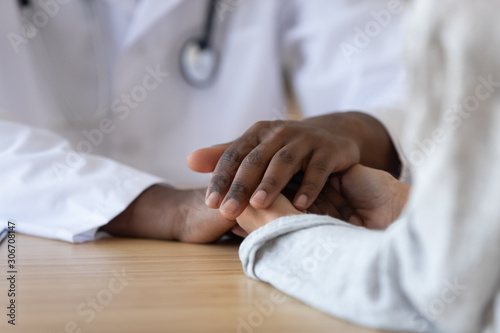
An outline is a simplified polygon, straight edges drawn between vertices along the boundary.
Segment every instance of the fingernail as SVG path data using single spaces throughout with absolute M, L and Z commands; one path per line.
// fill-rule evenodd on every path
M 259 204 L 264 204 L 267 197 L 267 193 L 263 190 L 259 190 L 252 198 L 251 200 Z
M 221 210 L 227 214 L 232 215 L 234 215 L 235 214 L 237 210 L 239 205 L 237 201 L 235 199 L 231 199 L 226 202 L 225 202 L 221 208 Z
M 301 194 L 297 199 L 295 202 L 295 206 L 300 209 L 306 209 L 307 201 L 308 200 L 307 195 L 303 194 Z
M 219 205 L 220 201 L 220 197 L 219 193 L 215 192 L 212 192 L 206 200 L 205 202 L 208 207 L 217 208 Z
M 363 226 L 363 222 L 362 221 L 358 216 L 354 215 L 352 215 L 349 220 L 349 223 L 357 226 Z

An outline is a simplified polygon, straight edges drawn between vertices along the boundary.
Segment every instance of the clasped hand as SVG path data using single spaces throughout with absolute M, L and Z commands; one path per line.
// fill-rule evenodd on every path
M 387 172 L 359 165 L 366 143 L 353 126 L 356 122 L 337 121 L 330 130 L 317 124 L 328 122 L 317 119 L 312 122 L 296 122 L 288 121 L 260 122 L 251 127 L 243 136 L 233 142 L 200 150 L 192 154 L 188 159 L 189 168 L 199 172 L 213 172 L 206 196 L 206 205 L 212 208 L 219 208 L 222 215 L 229 220 L 238 219 L 238 223 L 246 232 L 250 232 L 280 216 L 299 214 L 306 212 L 328 215 L 347 221 L 353 224 L 375 229 L 384 229 L 399 216 L 406 202 L 410 187 L 400 182 Z M 292 177 L 299 172 L 303 172 L 303 179 L 295 194 L 287 200 L 280 194 Z
M 191 169 L 201 172 L 214 172 L 205 196 L 202 189 L 182 190 L 158 183 L 146 189 L 123 211 L 100 229 L 116 236 L 154 238 L 197 243 L 212 242 L 230 230 L 242 236 L 281 216 L 308 212 L 329 215 L 349 222 L 353 224 L 370 228 L 383 229 L 395 220 L 400 213 L 408 195 L 409 187 L 382 170 L 394 173 L 399 169 L 399 160 L 387 131 L 377 120 L 363 113 L 349 112 L 310 118 L 300 122 L 260 122 L 251 127 L 243 136 L 231 143 L 200 150 L 188 157 L 188 164 Z M 303 178 L 288 200 L 281 193 L 292 177 L 303 172 Z

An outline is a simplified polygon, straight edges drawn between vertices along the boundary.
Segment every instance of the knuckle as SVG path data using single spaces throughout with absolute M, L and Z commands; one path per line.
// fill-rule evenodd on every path
M 248 136 L 247 141 L 248 143 L 252 148 L 258 145 L 260 141 L 259 138 L 258 134 L 253 134 Z
M 265 141 L 269 139 L 271 139 L 273 134 L 271 129 L 267 128 L 260 128 L 258 132 L 258 137 L 260 141 L 261 142 Z
M 245 157 L 242 164 L 249 167 L 261 167 L 263 164 L 264 163 L 262 153 L 259 151 L 253 151 Z
M 250 134 L 243 136 L 241 140 L 241 144 L 239 147 L 238 152 L 240 156 L 243 156 L 248 154 L 248 152 L 255 148 L 259 143 L 260 142 L 259 135 L 257 134 Z
M 224 152 L 219 161 L 225 166 L 233 166 L 238 163 L 239 159 L 240 161 L 240 156 L 236 149 L 229 148 Z
M 262 131 L 270 128 L 270 122 L 268 121 L 257 121 L 252 125 L 246 133 L 246 135 L 248 135 L 252 133 L 258 133 Z
M 292 150 L 288 149 L 283 149 L 278 152 L 277 157 L 278 161 L 285 164 L 292 165 L 293 165 L 296 160 L 296 156 L 294 152 Z
M 324 158 L 322 158 L 311 163 L 310 167 L 313 171 L 317 172 L 324 173 L 328 171 L 328 163 L 326 159 Z
M 225 175 L 221 174 L 214 174 L 211 180 L 210 191 L 213 192 L 220 192 L 220 190 L 226 187 L 229 183 L 229 177 Z
M 280 136 L 281 134 L 281 127 L 276 127 L 275 122 L 270 122 L 265 126 L 260 128 L 258 134 L 261 141 L 261 142 L 267 140 L 272 140 Z
M 241 182 L 235 182 L 231 185 L 229 197 L 239 198 L 247 196 L 250 192 L 248 186 L 245 184 Z
M 291 127 L 288 122 L 282 120 L 279 120 L 271 122 L 270 127 L 275 135 L 282 135 L 286 133 L 290 128 Z
M 275 177 L 271 176 L 266 176 L 262 179 L 261 184 L 262 184 L 269 188 L 276 188 L 278 185 L 278 183 Z
M 258 129 L 265 128 L 269 126 L 269 121 L 264 121 L 260 120 L 262 121 L 258 121 L 251 126 L 252 129 Z

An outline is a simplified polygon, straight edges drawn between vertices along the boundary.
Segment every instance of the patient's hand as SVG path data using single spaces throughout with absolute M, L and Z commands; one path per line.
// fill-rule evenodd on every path
M 340 191 L 349 203 L 356 211 L 355 217 L 360 217 L 362 221 L 357 220 L 349 222 L 356 225 L 362 225 L 371 229 L 385 229 L 399 217 L 406 203 L 411 187 L 399 181 L 386 172 L 359 165 L 354 166 L 341 175 L 332 177 L 330 187 L 326 186 L 318 199 L 328 201 L 334 190 Z M 262 226 L 282 216 L 296 215 L 303 214 L 294 207 L 281 193 L 269 208 L 260 210 L 249 205 L 237 219 L 239 226 L 248 234 Z M 312 213 L 322 214 L 321 208 L 315 211 L 311 209 Z
M 249 234 L 257 229 L 278 218 L 284 216 L 305 214 L 295 208 L 290 201 L 280 194 L 268 209 L 256 209 L 249 205 L 237 219 L 238 224 L 245 232 Z
M 385 229 L 399 217 L 406 203 L 411 187 L 408 185 L 399 181 L 386 172 L 359 165 L 354 166 L 341 175 L 335 176 L 331 179 L 331 185 L 342 193 L 362 219 L 365 227 L 372 229 Z

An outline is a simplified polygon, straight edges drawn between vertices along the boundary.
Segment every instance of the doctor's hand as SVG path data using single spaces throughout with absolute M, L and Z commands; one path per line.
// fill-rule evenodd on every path
M 234 219 L 240 215 L 249 203 L 256 209 L 267 209 L 276 199 L 292 177 L 300 171 L 304 172 L 304 178 L 292 202 L 297 209 L 305 210 L 310 208 L 332 173 L 343 171 L 358 163 L 396 173 L 399 168 L 399 160 L 393 144 L 384 126 L 373 117 L 357 112 L 331 114 L 298 121 L 265 121 L 256 123 L 238 139 L 230 143 L 200 150 L 190 155 L 188 159 L 188 165 L 192 170 L 200 172 L 213 172 L 206 196 L 206 205 L 212 208 L 220 208 L 221 213 L 228 219 Z
M 358 164 L 341 174 L 333 176 L 330 180 L 331 186 L 339 191 L 356 211 L 362 220 L 362 225 L 370 229 L 385 229 L 399 217 L 407 201 L 411 186 L 399 181 L 387 172 L 366 167 Z
M 178 190 L 165 185 L 157 184 L 147 189 L 132 202 L 125 210 L 106 225 L 100 229 L 116 236 L 148 238 L 171 240 L 176 240 L 193 243 L 206 243 L 215 241 L 236 225 L 236 221 L 226 219 L 216 210 L 208 208 L 204 202 L 205 189 L 195 190 Z

